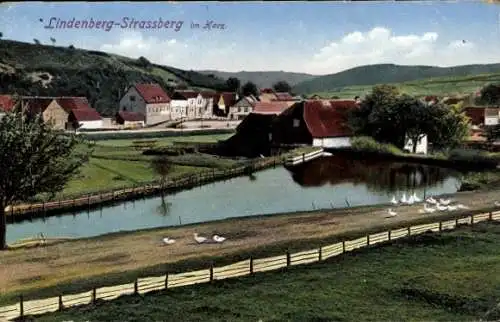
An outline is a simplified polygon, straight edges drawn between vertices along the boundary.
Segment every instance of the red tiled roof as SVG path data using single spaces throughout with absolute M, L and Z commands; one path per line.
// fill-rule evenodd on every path
M 304 106 L 303 116 L 306 125 L 313 138 L 337 137 L 346 136 L 351 136 L 352 132 L 347 123 L 347 115 L 346 113 L 349 109 L 357 107 L 356 101 L 341 101 L 330 101 L 330 104 L 324 104 L 322 101 L 314 100 L 303 102 Z
M 177 99 L 179 96 L 186 100 L 192 98 L 196 98 L 199 94 L 198 92 L 190 90 L 184 90 L 180 91 L 176 91 L 174 94 L 174 97 Z
M 26 105 L 27 111 L 28 111 L 32 113 L 42 113 L 54 99 L 53 98 L 41 97 L 24 97 L 22 98 L 21 99 L 22 103 Z
M 70 111 L 70 117 L 77 121 L 91 121 L 102 120 L 102 118 L 100 114 L 94 109 L 90 108 L 83 108 L 81 109 L 74 109 Z
M 73 110 L 80 109 L 91 109 L 90 105 L 86 97 L 65 97 L 63 98 L 56 98 L 56 102 L 68 113 Z
M 0 111 L 8 112 L 12 110 L 14 106 L 14 101 L 12 96 L 10 95 L 0 95 Z
M 145 116 L 142 113 L 134 112 L 120 111 L 117 116 L 123 120 L 123 121 L 134 122 L 138 122 L 143 121 L 145 120 Z
M 221 95 L 223 99 L 224 103 L 224 106 L 229 107 L 233 106 L 236 102 L 236 95 L 235 93 L 227 92 L 222 92 Z
M 211 97 L 215 102 L 216 97 L 219 97 L 216 92 L 215 92 L 204 91 L 200 92 L 201 96 L 206 99 L 210 99 Z
M 293 96 L 286 92 L 279 92 L 275 93 L 277 100 L 282 101 L 287 101 L 294 100 Z
M 431 96 L 425 96 L 424 99 L 425 102 L 438 101 L 438 97 L 433 95 L 429 95 Z
M 284 111 L 290 106 L 286 103 L 288 102 L 278 101 L 275 101 L 271 102 L 257 102 L 255 103 L 253 113 L 260 114 L 274 114 L 279 115 Z
M 160 85 L 156 84 L 136 84 L 134 87 L 144 100 L 148 104 L 169 103 L 171 99 L 166 93 Z
M 260 93 L 263 94 L 274 94 L 274 90 L 270 88 L 263 88 L 265 89 L 261 89 Z

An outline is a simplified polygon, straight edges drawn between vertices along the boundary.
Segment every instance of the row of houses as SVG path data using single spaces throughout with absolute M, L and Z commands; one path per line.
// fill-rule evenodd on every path
M 31 115 L 41 115 L 44 122 L 59 130 L 90 129 L 98 129 L 103 127 L 103 119 L 99 113 L 91 107 L 88 101 L 85 97 L 45 97 L 19 96 L 16 104 L 20 104 L 22 109 Z M 16 102 L 13 96 L 9 95 L 0 95 L 0 117 L 13 110 L 15 106 Z

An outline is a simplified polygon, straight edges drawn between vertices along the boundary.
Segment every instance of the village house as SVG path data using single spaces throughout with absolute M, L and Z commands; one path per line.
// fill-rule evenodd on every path
M 405 145 L 403 149 L 405 151 L 409 153 L 426 154 L 427 154 L 428 150 L 428 138 L 426 134 L 422 134 L 418 139 L 416 144 L 416 148 L 414 150 L 414 142 L 407 135 L 405 138 Z
M 255 104 L 257 101 L 256 97 L 250 96 L 246 96 L 238 100 L 234 105 L 229 108 L 228 118 L 234 120 L 242 120 L 252 112 Z
M 172 96 L 172 106 L 174 110 L 174 116 L 172 119 L 188 118 L 189 119 L 198 119 L 210 114 L 211 113 L 207 111 L 209 103 L 209 95 L 200 93 L 195 91 L 189 90 L 183 90 L 181 91 L 176 91 Z
M 265 114 L 278 115 L 280 114 L 294 104 L 294 103 L 287 102 L 283 101 L 277 101 L 265 102 L 259 101 L 254 104 L 254 108 L 253 113 L 261 114 Z
M 87 109 L 74 109 L 69 112 L 67 129 L 98 129 L 103 128 L 103 119 L 99 113 L 95 109 L 89 108 Z
M 218 116 L 228 116 L 230 109 L 239 99 L 239 98 L 238 94 L 230 92 L 221 92 L 223 93 L 218 93 L 216 97 L 216 102 L 217 102 L 214 110 L 214 114 Z
M 500 114 L 500 108 L 493 108 L 479 107 L 473 106 L 464 108 L 465 115 L 469 118 L 472 126 L 489 126 L 499 124 Z
M 121 112 L 118 112 L 115 118 L 116 123 L 123 126 L 125 128 L 140 128 L 145 126 L 145 117 L 143 114 L 135 112 L 119 111 Z
M 152 125 L 164 122 L 172 119 L 171 114 L 171 99 L 159 84 L 135 84 L 129 88 L 120 101 L 119 106 L 119 111 L 123 111 L 139 113 L 143 114 L 145 117 L 145 125 Z
M 273 142 L 276 144 L 302 144 L 328 148 L 349 147 L 351 144 L 352 132 L 348 126 L 347 121 L 347 113 L 350 109 L 357 108 L 357 103 L 353 100 L 340 100 L 334 101 L 312 100 L 309 100 L 296 103 L 278 116 L 273 129 Z
M 289 93 L 285 92 L 277 92 L 273 94 L 276 96 L 275 102 L 276 101 L 295 101 L 294 97 Z
M 260 90 L 259 101 L 264 102 L 269 102 L 278 100 L 278 98 L 275 93 L 273 89 L 267 88 Z

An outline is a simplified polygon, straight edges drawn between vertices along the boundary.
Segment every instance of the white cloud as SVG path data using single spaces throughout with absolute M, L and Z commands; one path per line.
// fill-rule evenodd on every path
M 450 42 L 442 41 L 436 32 L 427 32 L 419 35 L 417 34 L 397 35 L 389 29 L 381 27 L 376 27 L 366 32 L 356 31 L 352 32 L 322 48 L 304 65 L 304 69 L 312 73 L 324 74 L 337 72 L 360 65 L 383 63 L 390 63 L 408 65 L 427 65 L 448 66 L 478 63 L 489 63 L 498 62 L 500 48 L 480 48 L 471 41 L 463 40 L 455 40 Z
M 479 45 L 469 40 L 443 41 L 437 32 L 427 32 L 419 34 L 396 34 L 389 29 L 381 27 L 377 27 L 365 32 L 359 31 L 351 32 L 323 47 L 317 49 L 314 55 L 314 49 L 295 46 L 290 50 L 286 50 L 271 41 L 247 42 L 242 40 L 220 39 L 193 35 L 188 39 L 174 38 L 175 33 L 169 38 L 161 39 L 156 35 L 146 36 L 141 32 L 135 31 L 124 33 L 115 41 L 100 45 L 100 50 L 132 57 L 143 56 L 156 63 L 174 66 L 179 68 L 196 70 L 205 69 L 215 69 L 229 71 L 237 71 L 280 70 L 318 74 L 334 73 L 357 66 L 381 63 L 390 63 L 406 65 L 430 65 L 447 66 L 467 64 L 497 62 L 500 55 L 499 46 L 492 44 L 487 48 L 483 45 Z

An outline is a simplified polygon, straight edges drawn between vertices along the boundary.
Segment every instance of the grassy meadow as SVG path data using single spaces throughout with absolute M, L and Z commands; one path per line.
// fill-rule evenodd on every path
M 459 77 L 445 77 L 431 78 L 422 80 L 391 84 L 398 87 L 401 92 L 416 96 L 434 95 L 443 96 L 450 96 L 473 93 L 482 87 L 490 83 L 500 82 L 500 73 L 487 74 Z M 315 94 L 325 98 L 329 98 L 336 95 L 340 98 L 352 99 L 356 96 L 363 96 L 369 93 L 374 85 L 367 86 L 350 86 L 339 88 L 326 92 L 317 92 L 311 95 Z
M 253 276 L 216 282 L 212 285 L 196 285 L 140 296 L 125 296 L 110 302 L 103 302 L 94 307 L 72 308 L 59 313 L 48 314 L 34 319 L 38 321 L 106 321 L 110 320 L 131 321 L 276 321 L 387 321 L 396 319 L 402 321 L 452 321 L 495 320 L 500 318 L 498 303 L 500 296 L 500 254 L 498 250 L 500 246 L 500 223 L 481 223 L 473 227 L 467 226 L 454 231 L 440 234 L 427 234 L 393 242 L 389 245 L 363 249 L 316 264 L 295 267 L 286 272 L 259 273 Z
M 155 141 L 154 147 L 170 146 L 175 142 L 216 142 L 227 138 L 232 134 L 221 134 L 219 135 L 199 135 L 176 137 L 166 137 L 151 139 L 107 140 L 95 141 L 94 151 L 88 163 L 83 166 L 80 174 L 68 183 L 66 189 L 57 197 L 75 196 L 100 191 L 135 186 L 153 181 L 158 178 L 149 164 L 153 156 L 144 156 L 141 149 L 137 148 L 138 142 Z M 175 164 L 169 177 L 175 177 L 185 174 L 191 174 L 211 168 L 229 167 L 233 165 L 235 161 L 200 154 L 171 157 Z

